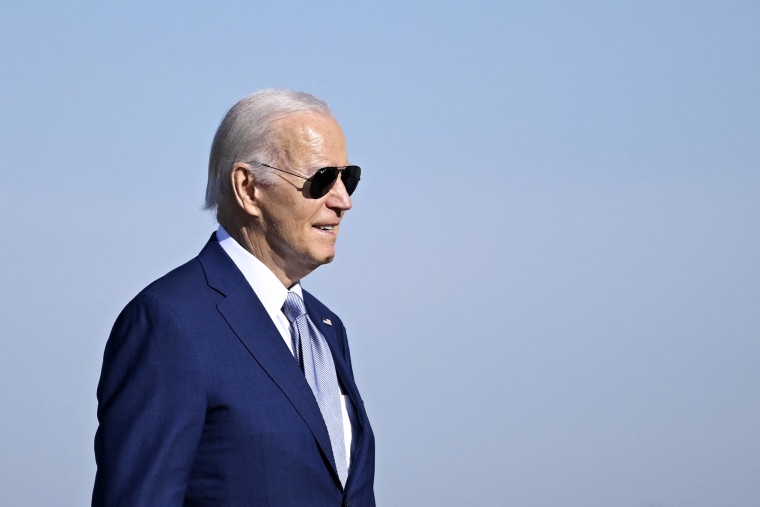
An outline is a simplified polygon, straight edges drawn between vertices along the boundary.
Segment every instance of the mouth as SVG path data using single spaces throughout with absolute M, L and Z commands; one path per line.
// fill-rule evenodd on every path
M 326 232 L 335 232 L 337 229 L 337 225 L 314 225 L 313 227 L 321 231 Z

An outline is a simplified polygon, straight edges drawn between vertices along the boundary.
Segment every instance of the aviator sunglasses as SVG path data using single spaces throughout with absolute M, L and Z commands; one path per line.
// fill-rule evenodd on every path
M 324 196 L 330 189 L 337 179 L 339 174 L 348 194 L 351 195 L 355 190 L 360 180 L 361 170 L 360 166 L 352 165 L 341 167 L 324 167 L 317 170 L 311 177 L 307 177 L 288 171 L 277 168 L 267 164 L 255 161 L 250 161 L 249 164 L 254 164 L 263 166 L 278 171 L 292 175 L 305 180 L 309 182 L 309 195 L 311 198 L 318 199 Z

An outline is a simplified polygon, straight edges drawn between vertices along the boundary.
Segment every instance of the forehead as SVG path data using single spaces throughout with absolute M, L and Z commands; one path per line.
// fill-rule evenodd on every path
M 275 143 L 280 155 L 286 162 L 296 165 L 337 165 L 344 164 L 346 160 L 346 142 L 342 130 L 336 120 L 330 116 L 317 113 L 304 113 L 286 117 L 278 120 L 274 123 L 275 131 Z

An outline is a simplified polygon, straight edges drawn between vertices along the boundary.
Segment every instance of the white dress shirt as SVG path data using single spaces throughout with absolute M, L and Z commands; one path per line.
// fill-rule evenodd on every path
M 285 287 L 271 270 L 261 261 L 245 249 L 220 225 L 216 233 L 218 242 L 242 273 L 263 305 L 292 354 L 293 348 L 291 333 L 291 324 L 282 310 L 289 290 L 296 293 L 303 299 L 302 289 L 298 281 L 289 289 Z M 347 465 L 350 466 L 350 454 L 352 438 L 352 427 L 349 412 L 353 407 L 347 395 L 341 395 L 341 406 Z

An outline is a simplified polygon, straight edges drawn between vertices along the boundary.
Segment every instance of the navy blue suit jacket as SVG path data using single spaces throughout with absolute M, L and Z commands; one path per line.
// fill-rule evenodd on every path
M 310 294 L 303 292 L 307 311 L 330 345 L 340 383 L 356 409 L 350 471 L 345 488 L 341 486 L 334 464 L 328 433 L 317 404 L 301 370 L 252 288 L 213 236 L 198 256 L 145 288 L 119 315 L 106 346 L 98 392 L 99 427 L 95 439 L 97 470 L 92 505 L 100 507 L 229 506 L 374 506 L 374 437 L 354 379 L 345 330 L 339 318 Z

